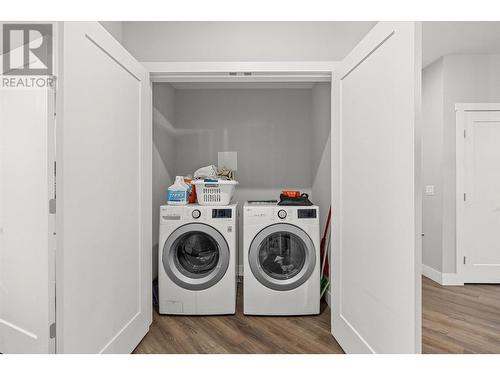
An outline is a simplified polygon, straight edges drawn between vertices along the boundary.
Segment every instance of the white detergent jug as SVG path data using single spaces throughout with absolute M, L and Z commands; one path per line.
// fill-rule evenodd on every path
M 167 201 L 168 205 L 186 205 L 188 202 L 188 193 L 189 187 L 184 181 L 183 176 L 176 176 L 175 183 L 168 188 Z

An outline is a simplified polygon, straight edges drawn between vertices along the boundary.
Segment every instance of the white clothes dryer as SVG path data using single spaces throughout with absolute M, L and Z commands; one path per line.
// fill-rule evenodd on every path
M 253 204 L 246 202 L 243 208 L 244 280 L 243 286 L 244 302 L 244 313 L 251 315 L 307 315 L 320 314 L 320 250 L 318 206 L 279 206 L 275 204 Z

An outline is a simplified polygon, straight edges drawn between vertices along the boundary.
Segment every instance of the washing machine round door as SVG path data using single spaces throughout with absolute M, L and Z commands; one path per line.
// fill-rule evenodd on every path
M 295 225 L 287 224 L 274 224 L 264 229 L 255 236 L 250 246 L 248 259 L 251 270 L 256 279 L 263 285 L 275 290 L 285 291 L 297 288 L 308 280 L 313 272 L 316 264 L 316 253 L 314 245 L 312 241 L 305 231 Z
M 164 245 L 162 258 L 162 262 L 165 270 L 170 279 L 178 285 L 189 290 L 201 290 L 206 289 L 214 285 L 222 279 L 228 269 L 230 253 L 228 245 L 221 233 L 214 228 L 208 225 L 199 223 L 192 223 L 177 228 L 169 237 Z

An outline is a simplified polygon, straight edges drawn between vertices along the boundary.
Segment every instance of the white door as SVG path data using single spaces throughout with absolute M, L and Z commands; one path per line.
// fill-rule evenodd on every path
M 420 144 L 416 118 L 420 111 L 420 85 L 421 67 L 420 44 L 420 24 L 411 22 L 383 22 L 376 25 L 345 59 L 334 73 L 333 85 L 332 172 L 333 201 L 332 290 L 332 333 L 347 353 L 419 353 L 421 349 L 421 287 L 420 283 L 421 251 L 421 199 L 419 192 Z
M 495 111 L 475 111 L 465 112 L 464 167 L 464 199 L 461 203 L 463 204 L 463 282 L 468 283 L 500 283 L 500 110 Z
M 152 319 L 151 271 L 151 114 L 149 73 L 97 22 L 67 22 L 60 25 L 60 91 L 58 95 L 57 134 L 57 234 L 56 274 L 57 280 L 57 353 L 130 353 L 147 332 Z
M 54 94 L 52 90 L 42 89 L 2 89 L 0 93 L 0 353 L 53 353 L 55 349 L 55 339 L 51 335 L 50 327 L 55 321 L 54 244 L 54 215 L 49 214 L 49 200 L 54 197 L 54 157 L 53 153 L 54 125 Z

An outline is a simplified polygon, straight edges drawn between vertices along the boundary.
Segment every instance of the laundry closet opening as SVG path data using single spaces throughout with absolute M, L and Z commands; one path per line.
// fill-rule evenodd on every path
M 176 176 L 192 175 L 199 168 L 210 165 L 218 166 L 219 153 L 229 152 L 236 163 L 235 179 L 239 182 L 231 202 L 238 204 L 236 208 L 238 224 L 237 246 L 238 250 L 237 275 L 243 276 L 243 242 L 242 207 L 245 202 L 251 200 L 279 200 L 281 190 L 297 190 L 308 194 L 313 204 L 319 206 L 320 237 L 322 236 L 331 201 L 331 87 L 330 76 L 313 79 L 297 76 L 291 77 L 286 74 L 275 74 L 273 79 L 262 79 L 255 81 L 245 81 L 249 74 L 235 74 L 229 76 L 237 79 L 217 81 L 219 76 L 213 75 L 197 80 L 196 76 L 175 75 L 152 83 L 153 112 L 152 209 L 153 279 L 157 279 L 159 263 L 158 250 L 164 245 L 159 243 L 160 207 L 167 204 L 167 189 L 174 181 Z

